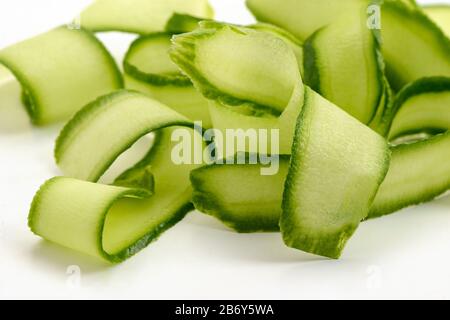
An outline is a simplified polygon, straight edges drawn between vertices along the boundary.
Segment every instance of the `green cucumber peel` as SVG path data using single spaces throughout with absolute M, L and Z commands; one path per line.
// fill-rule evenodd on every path
M 186 14 L 206 18 L 213 18 L 214 12 L 208 0 L 104 0 L 97 0 L 83 11 L 80 16 L 80 21 L 82 26 L 94 32 L 119 31 L 144 35 L 151 33 L 164 31 L 167 21 L 171 18 L 174 13 Z
M 81 106 L 98 97 L 124 87 L 121 74 L 113 58 L 99 40 L 89 32 L 83 29 L 72 29 L 64 26 L 11 46 L 0 51 L 0 63 L 10 70 L 21 84 L 23 92 L 22 100 L 33 123 L 37 125 L 43 125 L 68 119 L 79 110 Z

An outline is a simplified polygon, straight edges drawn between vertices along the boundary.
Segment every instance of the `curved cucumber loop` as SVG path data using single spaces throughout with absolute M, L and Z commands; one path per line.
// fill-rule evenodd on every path
M 346 243 L 356 230 L 361 220 L 367 217 L 374 198 L 389 168 L 390 154 L 388 145 L 383 138 L 355 119 L 313 91 L 308 87 L 302 112 L 297 121 L 297 126 L 293 144 L 291 162 L 286 180 L 282 205 L 283 211 L 280 220 L 280 228 L 286 245 L 308 252 L 332 258 L 339 258 Z
M 367 29 L 367 16 L 351 14 L 321 29 L 315 33 L 305 42 L 305 83 L 326 98 L 360 121 L 365 124 L 373 123 L 379 109 L 385 107 L 385 100 L 383 96 L 386 92 L 385 86 L 387 83 L 384 78 L 384 64 L 378 39 L 373 30 Z
M 450 78 L 435 77 L 422 79 L 411 84 L 401 91 L 396 100 L 396 115 L 393 121 L 390 136 L 394 138 L 425 132 L 437 135 L 425 140 L 393 147 L 393 156 L 390 170 L 378 193 L 369 218 L 374 218 L 389 214 L 409 206 L 429 201 L 444 193 L 450 189 L 450 167 L 449 163 L 450 151 Z
M 169 108 L 139 93 L 123 90 L 100 98 L 82 109 L 62 130 L 56 142 L 55 151 L 55 158 L 58 165 L 65 175 L 76 178 L 95 182 L 105 173 L 118 156 L 134 144 L 138 139 L 147 134 L 157 130 L 172 126 L 192 126 L 192 122 Z
M 113 31 L 120 31 L 141 34 L 147 34 L 157 32 L 164 31 L 167 22 L 174 12 L 207 18 L 213 18 L 214 14 L 213 10 L 208 0 L 107 0 L 97 0 L 81 13 L 80 18 L 82 26 L 94 32 Z
M 292 140 L 296 119 L 303 104 L 304 88 L 301 78 L 296 57 L 291 47 L 279 37 L 267 32 L 248 28 L 226 25 L 215 22 L 203 22 L 201 28 L 189 33 L 180 35 L 175 37 L 171 53 L 172 58 L 187 75 L 191 78 L 198 90 L 211 100 L 210 112 L 214 128 L 222 132 L 224 137 L 227 129 L 255 130 L 262 129 L 270 130 L 275 129 L 279 130 L 280 138 L 279 152 L 289 154 L 291 150 Z M 242 149 L 236 148 L 237 152 L 256 152 L 246 148 Z M 223 153 L 223 157 L 234 156 L 234 153 Z M 217 149 L 221 149 L 220 142 L 216 141 Z M 273 61 L 277 63 L 268 64 L 262 61 Z M 223 146 L 227 146 L 227 141 L 223 141 Z
M 43 125 L 54 122 L 68 119 L 84 105 L 93 99 L 121 88 L 123 84 L 121 75 L 112 57 L 101 43 L 88 31 L 81 29 L 70 29 L 66 27 L 60 27 L 46 33 L 4 49 L 0 50 L 0 63 L 10 70 L 21 84 L 23 91 L 23 101 L 33 123 L 37 125 Z
M 169 108 L 139 93 L 126 91 L 120 91 L 101 98 L 83 109 L 68 123 L 58 139 L 55 153 L 59 166 L 68 177 L 51 180 L 44 185 L 36 196 L 31 209 L 29 219 L 32 231 L 42 237 L 70 248 L 114 262 L 123 261 L 145 247 L 165 230 L 183 218 L 191 208 L 190 200 L 192 193 L 189 181 L 189 172 L 200 164 L 176 165 L 172 160 L 172 150 L 176 144 L 172 140 L 172 131 L 184 126 L 195 144 L 203 146 L 201 135 L 192 129 L 193 123 Z M 151 132 L 157 132 L 157 141 L 148 154 L 143 160 L 117 178 L 113 186 L 108 186 L 92 183 L 97 181 L 115 159 L 141 137 Z M 79 234 L 87 235 L 80 240 Z M 61 214 L 62 207 L 65 214 Z
M 402 2 L 393 0 L 385 0 L 382 9 L 382 24 L 381 33 L 383 40 L 383 54 L 385 58 L 387 75 L 391 84 L 396 91 L 402 89 L 405 85 L 424 77 L 439 76 L 450 76 L 450 40 L 433 21 L 429 19 L 419 7 L 408 6 Z M 397 40 L 402 38 L 402 42 Z
M 424 12 L 440 27 L 447 36 L 448 37 L 450 37 L 450 5 L 432 5 L 424 7 L 423 8 Z
M 124 59 L 125 83 L 126 88 L 139 91 L 163 103 L 183 115 L 194 121 L 202 121 L 204 127 L 208 128 L 212 126 L 208 108 L 208 102 L 193 86 L 189 78 L 181 73 L 177 66 L 173 63 L 169 56 L 168 52 L 170 48 L 172 35 L 168 33 L 157 33 L 138 38 L 130 47 Z
M 383 44 L 382 48 L 387 68 L 387 75 L 393 88 L 398 92 L 405 85 L 423 77 L 438 76 L 450 76 L 450 41 L 435 23 L 427 17 L 415 1 L 403 0 L 342 0 L 338 1 L 330 0 L 286 0 L 281 2 L 277 0 L 247 0 L 247 5 L 259 21 L 272 23 L 282 27 L 301 39 L 305 40 L 318 30 L 336 21 L 345 14 L 355 14 L 362 11 L 375 18 L 377 13 L 376 8 L 371 9 L 370 4 L 378 5 L 382 2 L 381 11 L 381 32 Z

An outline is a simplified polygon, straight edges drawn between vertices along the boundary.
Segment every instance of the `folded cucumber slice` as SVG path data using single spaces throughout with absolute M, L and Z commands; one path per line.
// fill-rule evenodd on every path
M 187 14 L 207 18 L 212 18 L 214 14 L 211 6 L 207 0 L 107 0 L 97 0 L 81 13 L 80 20 L 83 27 L 96 32 L 107 31 L 119 31 L 142 34 L 164 31 L 167 22 L 174 12 Z
M 447 36 L 448 37 L 450 37 L 450 5 L 429 5 L 431 6 L 422 7 L 425 12 L 431 19 L 433 21 L 440 27 Z
M 215 100 L 230 106 L 239 106 L 246 105 L 260 113 L 262 109 L 277 116 L 282 113 L 288 104 L 294 90 L 301 78 L 296 57 L 290 46 L 277 37 L 261 31 L 229 25 L 220 25 L 216 23 L 212 26 L 198 29 L 192 32 L 174 37 L 171 55 L 173 60 L 191 79 L 196 87 L 207 99 Z M 267 64 L 267 60 L 274 63 Z
M 374 198 L 388 170 L 390 157 L 389 147 L 383 138 L 308 88 L 304 106 L 298 121 L 292 152 L 291 163 L 286 181 L 283 202 L 283 211 L 280 221 L 280 228 L 286 245 L 308 252 L 332 258 L 339 258 L 346 243 L 356 230 L 361 220 L 367 217 Z
M 201 28 L 187 34 L 176 36 L 171 53 L 173 59 L 193 81 L 197 88 L 208 98 L 212 100 L 210 111 L 214 128 L 224 133 L 228 129 L 264 129 L 268 130 L 275 129 L 279 130 L 280 136 L 279 153 L 287 154 L 291 152 L 292 139 L 296 120 L 303 104 L 304 88 L 298 68 L 298 63 L 292 48 L 278 36 L 274 36 L 273 32 L 261 31 L 259 27 L 266 30 L 267 26 L 260 26 L 255 29 L 226 25 L 215 22 L 203 22 Z M 254 151 L 246 149 L 237 149 L 232 151 L 245 152 Z M 277 62 L 272 64 L 263 63 L 264 60 Z M 235 155 L 232 153 L 223 153 L 224 157 Z
M 383 52 L 386 62 L 386 69 L 388 78 L 394 89 L 398 91 L 407 84 L 423 77 L 438 76 L 450 76 L 450 41 L 445 35 L 423 12 L 419 7 L 415 8 L 408 6 L 401 2 L 392 0 L 385 0 L 382 9 L 382 25 L 381 32 L 383 40 Z
M 281 213 L 281 204 L 283 192 L 283 186 L 289 166 L 289 156 L 279 156 L 279 169 L 277 175 L 261 175 L 261 169 L 266 166 L 260 163 L 240 165 L 236 164 L 214 164 L 197 169 L 191 172 L 191 181 L 194 189 L 193 200 L 196 209 L 217 218 L 233 229 L 239 232 L 268 232 L 279 231 L 278 223 Z
M 83 109 L 68 123 L 58 139 L 55 152 L 59 165 L 65 174 L 71 177 L 53 179 L 46 183 L 37 194 L 30 211 L 29 224 L 33 232 L 42 237 L 67 247 L 114 262 L 120 262 L 130 257 L 154 240 L 164 231 L 183 218 L 192 207 L 190 202 L 192 191 L 189 180 L 190 171 L 200 166 L 199 164 L 176 165 L 172 160 L 172 152 L 176 143 L 172 141 L 172 131 L 186 126 L 194 145 L 203 145 L 201 135 L 192 129 L 193 123 L 165 106 L 139 93 L 126 91 L 120 91 L 101 98 Z M 138 139 L 149 132 L 157 132 L 157 141 L 150 151 L 140 162 L 117 178 L 113 186 L 94 184 L 115 159 Z
M 4 49 L 0 51 L 0 63 L 10 70 L 21 84 L 23 89 L 23 100 L 32 121 L 35 125 L 43 125 L 54 122 L 68 119 L 84 105 L 93 99 L 121 88 L 123 84 L 121 75 L 112 57 L 101 43 L 90 33 L 82 29 L 70 29 L 66 27 L 60 27 L 46 33 Z
M 421 79 L 411 84 L 401 91 L 395 102 L 396 114 L 394 118 L 390 135 L 393 138 L 399 138 L 410 135 L 424 132 L 437 135 L 426 140 L 393 147 L 393 153 L 391 167 L 385 180 L 379 190 L 369 217 L 374 218 L 389 214 L 409 206 L 432 200 L 450 189 L 450 168 L 449 161 L 443 160 L 450 158 L 450 79 L 437 77 Z
M 384 108 L 384 101 L 382 97 L 385 93 L 384 64 L 378 40 L 373 31 L 367 28 L 367 16 L 352 14 L 345 17 L 316 32 L 304 44 L 305 83 L 324 97 L 338 106 L 351 115 L 365 124 L 371 123 L 379 108 Z
M 208 101 L 193 86 L 189 78 L 181 73 L 177 66 L 173 63 L 169 56 L 168 52 L 170 48 L 172 35 L 167 33 L 157 33 L 141 37 L 132 43 L 124 59 L 125 83 L 126 88 L 139 91 L 163 103 L 183 115 L 194 121 L 202 121 L 204 127 L 212 127 L 208 107 Z

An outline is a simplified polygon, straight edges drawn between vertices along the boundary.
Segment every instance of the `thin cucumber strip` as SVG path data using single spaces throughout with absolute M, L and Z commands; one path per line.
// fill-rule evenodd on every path
M 428 5 L 430 6 L 423 7 L 424 12 L 431 18 L 431 20 L 435 22 L 442 30 L 447 36 L 448 37 L 450 37 L 450 5 Z
M 424 77 L 439 76 L 450 76 L 450 41 L 440 29 L 423 12 L 419 7 L 414 8 L 398 1 L 390 0 L 385 0 L 382 9 L 382 25 L 381 32 L 383 40 L 383 52 L 386 62 L 386 70 L 390 83 L 397 92 L 409 83 Z
M 112 57 L 101 43 L 88 31 L 81 29 L 70 29 L 66 27 L 60 27 L 46 33 L 4 49 L 0 50 L 0 63 L 10 70 L 21 84 L 23 89 L 23 101 L 33 123 L 37 125 L 43 125 L 68 119 L 84 105 L 94 99 L 123 87 L 123 81 L 119 70 Z
M 258 21 L 270 23 L 277 25 L 290 32 L 301 40 L 305 40 L 313 34 L 317 30 L 333 22 L 337 18 L 345 13 L 356 12 L 355 10 L 360 10 L 365 3 L 368 3 L 364 0 L 316 0 L 312 1 L 308 0 L 246 0 L 247 6 Z
M 282 206 L 283 212 L 280 221 L 280 228 L 286 245 L 308 252 L 332 258 L 339 258 L 348 240 L 356 230 L 361 220 L 367 217 L 374 198 L 388 170 L 390 158 L 390 152 L 386 140 L 308 88 L 304 106 L 298 121 L 292 152 L 291 164 L 286 181 Z
M 64 128 L 57 139 L 55 149 L 55 158 L 59 166 L 66 176 L 94 182 L 100 178 L 120 154 L 129 148 L 141 137 L 151 132 L 171 126 L 192 126 L 192 122 L 164 105 L 137 92 L 123 90 L 100 98 L 82 109 Z
M 162 233 L 184 217 L 192 207 L 190 202 L 192 191 L 189 180 L 189 172 L 202 164 L 189 164 L 177 165 L 173 160 L 172 151 L 177 144 L 172 138 L 174 131 L 184 127 L 194 145 L 203 146 L 203 140 L 200 134 L 192 129 L 193 123 L 165 106 L 139 93 L 126 91 L 120 91 L 101 98 L 83 109 L 69 122 L 57 141 L 56 156 L 63 171 L 71 177 L 53 179 L 46 183 L 36 195 L 29 216 L 29 224 L 33 232 L 42 237 L 67 247 L 116 263 L 127 259 L 145 247 Z M 151 150 L 141 161 L 118 177 L 112 187 L 94 183 L 116 158 L 140 137 L 151 131 L 157 132 L 157 139 Z M 78 152 L 91 159 L 79 163 L 80 157 L 74 156 Z
M 191 86 L 192 84 L 189 78 L 183 75 L 175 64 L 173 63 L 168 54 L 170 48 L 172 35 L 168 33 L 153 33 L 139 38 L 132 43 L 124 59 L 124 71 L 128 74 L 139 80 L 150 83 L 156 86 L 172 85 L 181 86 Z
M 305 67 L 305 83 L 324 97 L 338 106 L 351 115 L 365 124 L 369 124 L 376 115 L 379 107 L 384 107 L 384 102 L 382 97 L 385 92 L 384 67 L 384 62 L 381 55 L 379 41 L 373 31 L 367 28 L 367 16 L 353 14 L 348 15 L 313 34 L 305 43 L 305 55 L 304 59 Z
M 247 28 L 227 25 L 219 26 L 216 22 L 214 26 L 197 29 L 193 32 L 180 35 L 174 37 L 172 49 L 170 53 L 173 60 L 191 79 L 196 87 L 208 99 L 215 100 L 230 106 L 241 106 L 245 104 L 259 112 L 265 110 L 278 116 L 282 113 L 288 104 L 294 90 L 301 78 L 296 57 L 293 51 L 285 42 L 274 36 L 267 33 Z M 267 60 L 275 63 L 267 64 Z
M 391 167 L 385 180 L 380 188 L 371 211 L 369 218 L 374 218 L 389 214 L 409 206 L 432 200 L 450 189 L 450 168 L 449 161 L 444 161 L 450 157 L 450 78 L 435 77 L 422 79 L 411 84 L 399 93 L 395 105 L 396 112 L 390 135 L 392 139 L 424 132 L 438 134 L 427 139 L 393 147 L 393 155 Z
M 174 13 L 188 14 L 200 17 L 209 18 L 213 18 L 214 12 L 208 0 L 108 0 L 97 0 L 84 10 L 80 16 L 81 25 L 90 30 L 95 32 L 112 31 L 120 31 L 141 34 L 147 34 L 157 32 L 164 31 L 167 22 Z
M 174 34 L 191 32 L 198 28 L 200 23 L 205 28 L 213 28 L 217 27 L 219 28 L 223 27 L 223 23 L 199 18 L 187 15 L 174 14 L 168 22 L 166 26 L 166 31 Z M 269 33 L 279 38 L 287 43 L 293 50 L 297 58 L 299 69 L 303 75 L 303 54 L 302 41 L 301 41 L 293 35 L 285 30 L 274 25 L 263 23 L 252 24 L 244 27 Z M 238 27 L 240 26 L 236 25 L 234 26 Z
M 201 121 L 204 127 L 208 128 L 212 126 L 208 108 L 208 101 L 194 88 L 190 79 L 181 73 L 177 66 L 172 61 L 169 56 L 168 52 L 170 48 L 172 35 L 167 33 L 157 33 L 138 38 L 130 47 L 124 59 L 125 83 L 125 88 L 140 91 L 170 107 L 176 111 L 194 121 Z
M 236 164 L 214 164 L 197 169 L 191 172 L 191 182 L 194 189 L 193 200 L 196 209 L 217 218 L 236 231 L 244 233 L 253 232 L 272 232 L 279 231 L 278 223 L 281 212 L 281 204 L 283 193 L 283 186 L 289 166 L 289 156 L 280 156 L 278 163 L 279 169 L 277 175 L 261 175 L 261 169 L 267 166 L 260 163 L 240 165 Z
M 450 41 L 435 23 L 428 18 L 421 9 L 413 1 L 405 0 L 384 0 L 381 7 L 381 33 L 383 41 L 383 53 L 386 63 L 389 81 L 395 91 L 399 91 L 405 85 L 422 77 L 437 76 L 450 76 Z M 372 11 L 370 5 L 379 5 L 380 1 L 364 0 L 317 0 L 313 1 L 307 0 L 287 0 L 282 2 L 275 0 L 247 0 L 248 6 L 259 21 L 269 22 L 284 28 L 302 40 L 306 39 L 318 30 L 341 18 L 345 14 L 352 14 L 356 15 L 361 12 L 366 12 L 374 18 L 377 11 L 374 6 Z
M 446 192 L 450 189 L 450 162 L 445 160 L 450 158 L 450 132 L 438 135 L 430 139 L 410 144 L 400 145 L 393 148 L 392 163 L 388 174 L 377 195 L 368 218 L 375 218 L 390 214 L 406 207 L 419 204 L 430 201 Z
M 394 108 L 395 116 L 392 122 L 389 137 L 392 140 L 403 136 L 425 132 L 432 133 L 443 133 L 450 130 L 450 78 L 440 77 L 433 77 L 429 78 L 424 78 L 412 83 L 406 87 L 400 92 L 396 99 Z

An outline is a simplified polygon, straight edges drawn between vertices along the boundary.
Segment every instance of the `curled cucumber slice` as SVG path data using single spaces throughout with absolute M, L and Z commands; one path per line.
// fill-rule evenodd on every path
M 305 43 L 305 83 L 329 100 L 363 123 L 376 125 L 383 117 L 374 120 L 380 108 L 385 108 L 386 81 L 384 77 L 384 62 L 380 50 L 379 40 L 374 31 L 367 28 L 367 16 L 352 14 L 340 19 L 314 33 Z
M 177 66 L 173 63 L 168 54 L 171 44 L 171 39 L 172 35 L 168 33 L 157 33 L 138 38 L 130 47 L 124 59 L 125 83 L 126 88 L 139 91 L 165 104 L 181 114 L 194 121 L 202 121 L 203 126 L 208 128 L 212 126 L 208 108 L 208 100 L 201 95 L 194 87 L 190 79 L 181 73 Z
M 114 262 L 120 262 L 130 257 L 145 247 L 167 229 L 183 218 L 192 206 L 190 202 L 192 192 L 189 180 L 189 172 L 201 164 L 177 165 L 172 158 L 172 152 L 176 142 L 172 141 L 172 134 L 174 130 L 185 128 L 194 145 L 203 145 L 203 140 L 200 134 L 193 130 L 193 123 L 169 108 L 139 93 L 127 91 L 120 91 L 103 97 L 81 110 L 67 125 L 58 139 L 55 154 L 59 166 L 67 177 L 53 179 L 46 183 L 36 195 L 29 216 L 29 225 L 34 233 L 44 238 L 70 248 Z M 157 133 L 157 139 L 155 144 L 147 155 L 141 161 L 118 177 L 113 185 L 109 186 L 94 183 L 98 180 L 120 154 L 126 150 L 141 137 L 151 132 Z
M 176 36 L 171 51 L 171 56 L 174 61 L 191 79 L 198 90 L 202 92 L 205 97 L 211 100 L 210 110 L 213 126 L 216 130 L 221 131 L 224 137 L 227 129 L 255 130 L 264 129 L 268 131 L 274 129 L 279 131 L 279 153 L 290 154 L 295 124 L 295 120 L 300 112 L 303 103 L 304 89 L 295 53 L 287 42 L 270 32 L 259 30 L 261 26 L 255 29 L 228 25 L 212 22 L 202 22 L 200 28 L 192 32 Z M 220 151 L 227 145 L 227 141 L 216 141 L 217 147 Z M 235 147 L 236 152 L 256 152 L 246 148 L 242 149 Z M 235 152 L 231 153 L 223 152 L 224 157 L 233 156 Z M 275 61 L 276 63 L 267 64 L 262 61 Z
M 91 33 L 83 29 L 71 29 L 67 27 L 60 27 L 46 33 L 4 49 L 0 50 L 0 63 L 10 70 L 21 84 L 23 91 L 23 101 L 33 123 L 37 125 L 43 125 L 68 119 L 84 105 L 98 97 L 119 89 L 123 86 L 121 74 L 111 56 L 105 48 Z
M 433 77 L 421 79 L 407 86 L 398 95 L 395 104 L 396 113 L 391 127 L 390 136 L 398 145 L 393 148 L 393 157 L 390 170 L 378 193 L 368 218 L 375 218 L 395 212 L 405 207 L 429 201 L 446 192 L 450 189 L 450 168 L 449 161 L 444 161 L 450 157 L 450 78 Z M 410 140 L 425 133 L 428 139 L 418 141 Z M 404 140 L 407 144 L 401 144 Z

